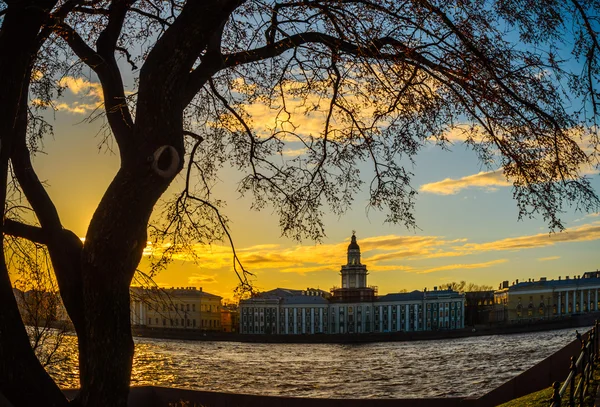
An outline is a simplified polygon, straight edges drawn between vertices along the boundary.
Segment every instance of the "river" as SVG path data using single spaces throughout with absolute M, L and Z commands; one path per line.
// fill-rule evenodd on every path
M 157 385 L 192 389 L 283 396 L 335 398 L 387 398 L 473 396 L 482 395 L 527 369 L 575 339 L 574 328 L 551 331 L 522 334 L 487 336 L 442 340 L 341 345 L 337 344 L 263 344 L 228 342 L 200 342 L 176 340 L 136 338 L 132 385 Z M 66 361 L 51 368 L 51 374 L 61 387 L 78 387 L 76 341 L 75 337 L 67 337 L 62 351 Z

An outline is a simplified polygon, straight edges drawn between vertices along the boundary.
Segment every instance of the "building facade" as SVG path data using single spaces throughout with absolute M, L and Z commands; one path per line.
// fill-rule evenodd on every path
M 571 278 L 567 275 L 564 279 L 560 277 L 556 280 L 547 280 L 544 276 L 537 281 L 532 279 L 522 282 L 517 281 L 510 286 L 506 280 L 502 283 L 498 291 L 494 292 L 495 312 L 495 320 L 500 321 L 511 322 L 530 321 L 557 318 L 579 314 L 600 311 L 600 271 L 585 273 Z
M 203 291 L 194 287 L 182 287 L 166 289 L 137 287 L 131 287 L 131 323 L 135 326 L 144 326 L 154 328 L 193 329 L 211 331 L 221 331 L 221 297 Z
M 495 316 L 495 290 L 486 290 L 484 291 L 477 291 L 465 292 L 465 322 L 466 326 L 470 326 L 483 325 L 495 322 L 494 316 Z
M 414 291 L 410 293 L 399 293 L 377 296 L 377 288 L 367 285 L 368 271 L 366 265 L 362 264 L 360 248 L 353 234 L 347 253 L 347 264 L 341 267 L 341 288 L 334 287 L 330 293 L 317 289 L 296 290 L 279 288 L 262 293 L 252 298 L 240 301 L 240 333 L 245 334 L 348 334 L 423 331 L 442 329 L 459 329 L 464 327 L 464 296 L 452 290 Z

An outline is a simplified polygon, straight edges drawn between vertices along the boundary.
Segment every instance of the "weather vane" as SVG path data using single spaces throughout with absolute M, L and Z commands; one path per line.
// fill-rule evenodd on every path
M 352 236 L 355 236 L 356 231 L 354 230 L 352 230 Z

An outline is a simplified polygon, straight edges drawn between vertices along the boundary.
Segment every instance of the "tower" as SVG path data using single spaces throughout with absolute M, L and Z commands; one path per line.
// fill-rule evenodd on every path
M 342 266 L 341 270 L 342 282 L 342 289 L 353 288 L 367 288 L 367 274 L 368 274 L 366 266 L 361 264 L 361 255 L 359 246 L 354 231 L 351 238 L 351 242 L 348 247 L 347 254 L 347 264 Z

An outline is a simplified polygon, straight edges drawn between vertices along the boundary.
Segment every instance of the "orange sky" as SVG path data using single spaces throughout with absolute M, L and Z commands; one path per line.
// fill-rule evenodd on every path
M 546 224 L 541 220 L 517 221 L 517 209 L 511 191 L 501 172 L 482 171 L 474 154 L 463 146 L 458 135 L 450 134 L 455 143 L 450 153 L 432 145 L 425 148 L 416 159 L 414 185 L 419 191 L 415 215 L 419 229 L 413 230 L 383 223 L 384 214 L 366 210 L 366 195 L 358 190 L 353 208 L 343 217 L 325 215 L 326 237 L 321 245 L 306 241 L 301 244 L 280 237 L 277 219 L 269 207 L 259 213 L 250 210 L 250 200 L 237 196 L 233 172 L 221 178 L 229 181 L 216 188 L 226 202 L 225 213 L 231 220 L 231 232 L 241 259 L 246 267 L 256 275 L 254 282 L 259 289 L 316 287 L 327 289 L 340 284 L 338 270 L 345 261 L 346 249 L 351 233 L 355 229 L 363 255 L 363 262 L 370 271 L 369 284 L 378 286 L 381 293 L 424 288 L 460 280 L 496 286 L 503 280 L 508 280 L 573 275 L 600 268 L 600 218 L 598 214 L 566 213 L 564 217 L 567 227 L 565 232 L 549 235 Z M 56 103 L 57 113 L 45 115 L 55 126 L 55 138 L 44 140 L 45 153 L 35 156 L 34 165 L 41 178 L 47 182 L 49 192 L 59 208 L 64 225 L 83 237 L 96 205 L 118 167 L 118 157 L 104 146 L 99 148 L 102 138 L 99 134 L 101 120 L 88 123 L 83 120 L 101 101 L 96 83 L 80 78 L 66 78 L 64 83 L 70 87 L 64 99 Z M 156 276 L 156 283 L 166 286 L 195 286 L 228 299 L 237 283 L 232 267 L 231 249 L 223 243 L 207 247 L 195 247 L 199 262 L 194 264 L 184 255 L 178 257 L 167 270 Z M 268 127 L 274 119 L 265 106 L 250 106 L 256 122 Z M 587 170 L 597 191 L 600 187 L 600 180 L 596 172 Z M 318 118 L 309 118 L 301 124 L 309 130 Z M 289 146 L 284 153 L 294 155 L 294 146 Z M 140 267 L 148 266 L 145 259 Z

